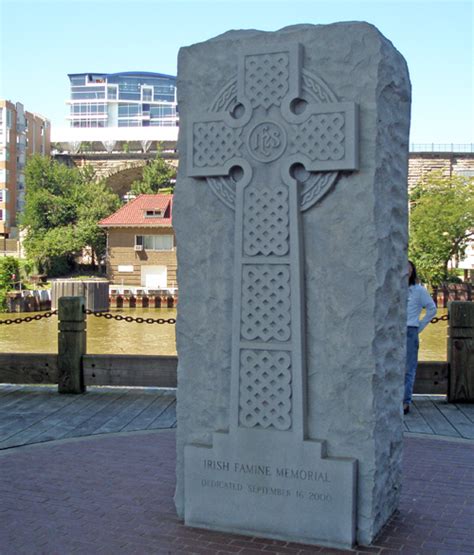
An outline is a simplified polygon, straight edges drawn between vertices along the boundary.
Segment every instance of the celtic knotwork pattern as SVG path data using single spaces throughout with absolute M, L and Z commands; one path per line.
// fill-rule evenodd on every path
M 318 173 L 310 174 L 310 179 L 302 184 L 300 207 L 301 211 L 305 211 L 314 205 L 314 203 L 321 199 L 322 196 L 327 193 L 337 177 L 337 172 L 324 172 L 322 173 Z
M 243 427 L 252 428 L 257 427 L 268 428 L 273 427 L 279 430 L 287 430 L 291 428 L 292 392 L 291 358 L 290 353 L 283 351 L 253 350 L 242 350 L 240 359 L 239 418 L 240 423 Z
M 271 340 L 280 341 L 288 341 L 291 337 L 290 296 L 290 269 L 289 265 L 271 264 L 261 264 L 257 265 L 242 265 L 242 294 L 241 331 L 242 339 L 251 341 L 256 340 L 267 342 Z
M 193 162 L 195 166 L 200 168 L 221 166 L 227 161 L 237 156 L 241 155 L 240 150 L 242 143 L 241 134 L 242 130 L 238 128 L 231 128 L 221 121 L 213 121 L 194 123 L 193 128 Z
M 316 101 L 320 103 L 331 102 L 337 102 L 337 98 L 322 80 L 316 76 L 307 71 L 303 67 L 302 74 L 302 78 L 303 90 L 306 90 Z
M 235 187 L 231 187 L 233 183 L 232 178 L 226 179 L 222 177 L 216 178 L 207 178 L 207 182 L 214 193 L 220 198 L 223 203 L 233 210 L 235 207 Z
M 243 249 L 245 255 L 251 256 L 262 255 L 266 256 L 270 255 L 283 256 L 289 252 L 289 235 L 288 188 L 280 187 L 257 189 L 246 188 L 244 202 Z
M 231 111 L 230 107 L 237 103 L 236 99 L 237 95 L 237 82 L 234 80 L 232 80 L 223 88 L 210 108 L 211 112 L 227 111 Z
M 289 90 L 289 56 L 287 52 L 277 53 L 254 55 L 249 55 L 245 57 L 245 80 L 244 85 L 245 95 L 250 101 L 252 108 L 256 108 L 260 106 L 266 109 L 273 105 L 279 106 Z
M 344 143 L 345 139 L 344 128 L 344 114 L 340 112 L 335 113 L 313 114 L 308 119 L 297 126 L 293 126 L 294 133 L 291 139 L 291 145 L 290 149 L 292 154 L 303 154 L 309 157 L 311 161 L 341 160 L 345 154 Z

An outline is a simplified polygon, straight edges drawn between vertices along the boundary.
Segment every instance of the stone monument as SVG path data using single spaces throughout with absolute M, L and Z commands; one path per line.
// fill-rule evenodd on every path
M 180 117 L 180 162 L 173 217 L 177 235 L 180 302 L 177 327 L 178 369 L 178 447 L 176 506 L 187 525 L 302 542 L 346 547 L 370 542 L 398 505 L 401 450 L 401 408 L 404 361 L 407 219 L 407 165 L 410 104 L 410 85 L 405 61 L 392 45 L 372 26 L 365 23 L 343 23 L 324 26 L 295 25 L 275 33 L 237 30 L 180 51 L 178 73 Z

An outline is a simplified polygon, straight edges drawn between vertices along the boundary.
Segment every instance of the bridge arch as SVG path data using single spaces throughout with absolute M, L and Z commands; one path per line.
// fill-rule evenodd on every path
M 114 192 L 122 198 L 126 193 L 130 191 L 131 185 L 134 181 L 142 179 L 143 169 L 146 164 L 147 160 L 138 160 L 131 163 L 125 163 L 110 170 L 107 175 L 102 176 L 105 180 L 106 185 Z
M 98 180 L 104 179 L 107 185 L 122 198 L 129 191 L 133 181 L 142 179 L 143 173 L 143 168 L 155 158 L 156 153 L 112 153 L 114 154 L 90 152 L 92 153 L 70 154 L 65 154 L 59 153 L 55 154 L 55 158 L 63 163 L 70 166 L 83 167 L 87 165 L 92 167 Z M 178 163 L 176 152 L 164 152 L 163 156 L 168 163 L 176 167 Z

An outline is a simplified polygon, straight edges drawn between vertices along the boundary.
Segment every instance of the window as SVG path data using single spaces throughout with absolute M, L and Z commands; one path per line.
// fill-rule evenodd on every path
M 72 86 L 77 86 L 84 85 L 85 83 L 85 76 L 83 75 L 78 76 L 70 77 L 70 82 Z
M 153 101 L 153 87 L 146 86 L 142 86 L 141 90 L 142 96 L 142 101 L 145 102 L 149 102 Z
M 163 213 L 162 210 L 156 209 L 152 209 L 154 210 L 146 210 L 145 213 L 145 217 L 163 217 Z
M 166 104 L 162 104 L 160 105 L 151 107 L 150 111 L 152 117 L 172 117 L 176 116 L 176 111 L 172 105 Z
M 142 246 L 145 250 L 162 251 L 169 251 L 173 250 L 174 244 L 173 235 L 146 235 L 142 236 L 135 236 L 135 246 Z
M 118 116 L 121 117 L 126 117 L 128 118 L 140 115 L 141 113 L 141 109 L 139 105 L 137 104 L 121 104 L 118 108 Z
M 71 99 L 74 100 L 97 99 L 105 99 L 105 86 L 85 86 L 83 87 L 72 87 L 71 94 Z
M 71 115 L 87 115 L 96 114 L 105 115 L 106 111 L 106 105 L 103 103 L 83 103 L 71 105 Z
M 119 98 L 126 100 L 140 100 L 140 84 L 138 79 L 131 77 L 125 77 L 119 81 Z
M 107 98 L 110 100 L 116 100 L 118 97 L 118 86 L 116 85 L 109 85 L 107 88 Z
M 0 189 L 0 202 L 7 202 L 7 189 Z
M 141 121 L 139 120 L 125 119 L 119 119 L 118 122 L 118 127 L 136 127 L 141 126 Z

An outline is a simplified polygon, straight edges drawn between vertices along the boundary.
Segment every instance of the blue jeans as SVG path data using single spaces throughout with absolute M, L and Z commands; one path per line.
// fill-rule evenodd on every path
M 410 404 L 412 400 L 413 387 L 415 381 L 418 358 L 419 340 L 418 327 L 407 327 L 407 345 L 406 364 L 405 377 L 404 404 Z

